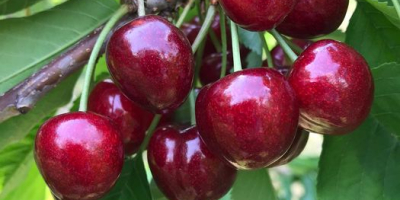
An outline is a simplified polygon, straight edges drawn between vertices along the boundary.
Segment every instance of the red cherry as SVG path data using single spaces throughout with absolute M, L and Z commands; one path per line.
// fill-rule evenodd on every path
M 149 127 L 155 114 L 153 114 L 141 108 L 135 104 L 126 97 L 123 94 L 110 80 L 105 80 L 105 81 L 98 83 L 92 91 L 89 97 L 88 106 L 88 110 L 110 118 L 116 125 L 119 129 L 123 139 L 124 145 L 124 150 L 126 155 L 131 155 L 137 152 L 145 136 L 146 131 Z
M 57 116 L 50 119 L 41 126 L 36 137 L 35 146 L 35 159 L 39 169 L 44 179 L 56 197 L 62 200 L 92 200 L 99 199 L 111 189 L 121 172 L 124 160 L 123 144 L 118 131 L 108 118 L 93 113 L 75 112 Z
M 171 126 L 166 126 L 156 130 L 149 144 L 148 155 L 149 165 L 156 183 L 160 190 L 165 194 L 168 199 L 179 200 L 217 200 L 226 194 L 232 186 L 236 177 L 236 170 L 219 159 L 212 153 L 208 149 L 199 136 L 196 126 L 181 131 Z
M 106 55 L 108 67 L 116 85 L 122 90 L 127 97 L 142 107 L 154 113 L 166 113 L 175 110 L 183 103 L 192 87 L 194 68 L 194 60 L 190 44 L 182 32 L 169 22 L 161 17 L 153 15 L 148 15 L 143 17 L 137 18 L 119 29 L 112 35 L 107 46 Z
M 304 149 L 308 141 L 309 136 L 309 132 L 302 130 L 304 129 L 298 128 L 295 138 L 288 151 L 280 158 L 276 161 L 267 167 L 274 167 L 287 164 L 299 156 Z
M 254 169 L 266 167 L 277 160 L 287 151 L 294 140 L 298 123 L 299 114 L 299 110 L 294 92 L 289 85 L 284 76 L 275 70 L 266 68 L 253 68 L 234 73 L 223 78 L 213 84 L 208 85 L 201 90 L 196 102 L 196 119 L 198 128 L 202 138 L 214 153 L 224 158 L 239 169 Z
M 346 14 L 349 3 L 349 0 L 298 0 L 297 4 L 292 11 L 286 18 L 276 29 L 283 34 L 293 37 L 302 39 L 318 37 L 324 35 L 328 34 L 334 31 L 339 27 L 343 20 Z
M 291 12 L 297 2 L 297 0 L 236 0 L 219 0 L 220 4 L 225 11 L 229 18 L 243 28 L 252 31 L 264 31 L 269 30 L 274 28 L 283 21 L 286 16 Z
M 292 63 L 289 59 L 284 52 L 284 51 L 280 45 L 277 45 L 271 50 L 271 54 L 273 59 L 274 66 L 279 67 L 291 66 L 292 64 Z M 292 42 L 302 49 L 305 50 L 312 42 L 313 41 L 297 39 L 292 39 Z
M 300 125 L 305 129 L 314 132 L 324 134 L 345 134 L 353 131 L 363 122 L 368 115 L 370 111 L 373 99 L 374 87 L 373 79 L 368 65 L 362 56 L 352 48 L 343 43 L 332 40 L 321 40 L 309 46 L 300 56 L 293 65 L 293 69 L 289 77 L 289 81 L 297 95 L 301 110 Z

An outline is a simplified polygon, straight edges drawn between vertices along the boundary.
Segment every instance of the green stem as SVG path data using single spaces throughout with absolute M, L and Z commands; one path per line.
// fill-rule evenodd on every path
M 281 46 L 284 51 L 288 56 L 291 61 L 294 62 L 297 58 L 297 56 L 289 46 L 280 34 L 274 29 L 273 28 L 270 32 L 275 38 L 280 46 Z
M 140 147 L 140 149 L 138 153 L 141 153 L 145 151 L 153 134 L 162 116 L 163 115 L 157 114 L 156 114 L 153 119 L 150 126 L 147 130 L 147 132 L 144 140 Z
M 220 22 L 221 32 L 222 50 L 222 64 L 220 78 L 222 78 L 226 75 L 227 63 L 227 40 L 226 23 L 226 18 L 221 7 L 220 8 Z
M 200 18 L 200 22 L 203 22 L 204 21 L 203 16 L 201 10 L 201 1 L 200 0 L 196 0 L 196 6 L 198 14 L 199 20 Z
M 198 48 L 203 40 L 204 40 L 206 36 L 214 18 L 216 11 L 215 6 L 211 5 L 208 9 L 205 20 L 195 40 L 192 45 L 192 50 L 194 54 Z
M 266 40 L 263 32 L 260 32 L 259 35 L 261 40 L 263 44 L 263 46 L 267 56 L 267 59 L 268 67 L 273 68 L 273 59 L 270 51 Z
M 82 94 L 80 101 L 79 111 L 86 111 L 87 109 L 87 103 L 90 90 L 90 85 L 92 81 L 94 70 L 95 72 L 95 64 L 102 46 L 108 34 L 121 17 L 128 13 L 128 8 L 126 5 L 122 5 L 113 15 L 110 19 L 106 24 L 100 34 L 95 44 L 90 56 L 86 69 L 85 77 Z
M 400 4 L 399 0 L 392 0 L 393 3 L 399 18 L 400 18 Z
M 232 21 L 230 23 L 231 34 L 232 44 L 233 57 L 234 65 L 234 70 L 235 72 L 243 70 L 242 69 L 240 53 L 239 41 L 238 32 L 236 24 Z
M 191 124 L 194 125 L 196 124 L 195 111 L 195 91 L 196 90 L 192 89 L 189 95 L 190 110 L 191 118 Z
M 285 37 L 283 37 L 286 42 L 293 51 L 297 54 L 301 54 L 303 51 L 303 49 L 301 48 L 296 44 L 292 42 L 292 41 Z
M 144 0 L 137 0 L 138 4 L 138 10 L 137 12 L 139 17 L 144 16 L 145 16 L 146 12 L 145 14 L 145 7 Z
M 189 13 L 190 9 L 193 4 L 195 0 L 189 0 L 186 5 L 176 24 L 176 27 L 180 28 L 180 27 L 183 23 L 188 13 Z
M 221 44 L 220 43 L 216 35 L 216 34 L 212 28 L 210 28 L 209 33 L 209 35 L 214 46 L 217 51 L 217 52 L 221 52 L 222 50 Z
M 199 73 L 202 63 L 203 56 L 204 54 L 205 44 L 205 40 L 202 41 L 197 51 L 195 59 L 195 69 L 194 86 L 198 85 L 202 85 L 199 82 Z

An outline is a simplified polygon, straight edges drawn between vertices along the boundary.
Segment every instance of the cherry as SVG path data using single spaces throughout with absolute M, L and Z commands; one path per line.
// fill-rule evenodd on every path
M 217 200 L 226 194 L 232 186 L 236 177 L 236 170 L 225 163 L 211 153 L 200 137 L 196 127 L 191 127 L 184 130 L 179 130 L 172 126 L 166 126 L 156 130 L 150 141 L 148 149 L 148 155 L 149 165 L 155 181 L 157 185 L 167 198 L 173 200 Z
M 108 118 L 93 113 L 77 112 L 57 116 L 50 119 L 41 126 L 36 137 L 35 146 L 35 159 L 39 169 L 43 177 L 55 196 L 61 200 L 93 200 L 98 199 L 108 192 L 115 183 L 121 172 L 124 160 L 123 144 L 118 131 Z
M 214 83 L 203 88 L 200 92 L 196 102 L 196 119 L 198 128 L 202 138 L 214 153 L 224 158 L 238 169 L 254 169 L 266 167 L 278 159 L 287 151 L 294 140 L 298 123 L 299 114 L 299 110 L 294 92 L 283 75 L 273 69 L 265 68 L 253 68 L 234 73 Z
M 275 67 L 288 67 L 292 65 L 292 63 L 289 58 L 285 55 L 284 51 L 280 45 L 276 45 L 271 51 L 271 54 L 273 59 L 273 63 Z M 308 40 L 294 39 L 292 39 L 292 42 L 302 49 L 305 50 L 312 42 Z
M 309 131 L 324 134 L 333 134 L 337 135 L 349 133 L 354 130 L 362 123 L 369 113 L 372 105 L 374 89 L 373 79 L 368 65 L 362 56 L 352 48 L 343 43 L 332 40 L 321 40 L 309 46 L 294 63 L 292 71 L 288 78 L 291 85 L 296 93 L 300 106 L 300 125 L 305 129 Z
M 343 20 L 346 14 L 349 3 L 349 0 L 334 0 L 336 1 L 328 0 L 298 0 L 297 4 L 293 10 L 286 18 L 276 29 L 283 34 L 293 37 L 298 38 L 312 38 L 317 37 L 328 34 L 334 31 L 339 27 Z
M 182 32 L 169 22 L 161 17 L 154 15 L 148 15 L 143 17 L 137 18 L 114 32 L 110 39 L 106 49 L 106 55 L 108 67 L 116 85 L 122 90 L 127 97 L 142 107 L 154 113 L 166 113 L 176 109 L 183 103 L 192 87 L 194 68 L 194 60 L 190 44 Z
M 298 128 L 297 131 L 295 138 L 288 151 L 280 158 L 276 161 L 267 167 L 274 167 L 282 165 L 284 165 L 290 162 L 300 155 L 301 153 L 304 149 L 308 141 L 309 136 L 309 132 L 302 130 L 304 129 Z
M 269 30 L 274 28 L 283 21 L 286 16 L 291 12 L 298 0 L 270 0 L 266 1 L 264 0 L 219 0 L 220 4 L 225 11 L 229 18 L 243 28 L 247 30 L 254 31 L 264 31 Z
M 135 104 L 126 97 L 123 94 L 111 80 L 106 80 L 97 84 L 89 96 L 88 110 L 93 112 L 110 118 L 116 125 L 119 129 L 123 139 L 124 145 L 124 150 L 126 155 L 131 155 L 137 152 L 144 139 L 146 131 L 149 127 L 154 116 L 153 114 L 141 108 Z
M 215 54 L 211 54 L 203 59 L 202 65 L 199 72 L 199 76 L 200 82 L 204 85 L 208 85 L 206 84 L 212 83 L 220 79 L 221 70 L 222 68 L 222 59 L 223 55 L 220 53 L 213 53 Z M 226 74 L 229 74 L 231 69 L 233 68 L 233 59 L 232 52 L 228 51 L 227 54 L 227 61 Z

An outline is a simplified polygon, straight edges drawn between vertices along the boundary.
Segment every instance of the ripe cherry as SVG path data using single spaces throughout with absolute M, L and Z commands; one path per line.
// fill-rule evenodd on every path
M 286 16 L 291 12 L 298 0 L 267 0 L 269 1 L 261 0 L 219 0 L 220 4 L 225 11 L 229 18 L 243 28 L 252 31 L 264 31 L 269 30 L 274 28 L 283 21 Z
M 368 65 L 362 56 L 355 50 L 343 43 L 332 40 L 321 40 L 309 46 L 294 63 L 293 68 L 288 80 L 296 93 L 300 106 L 301 117 L 300 118 L 300 125 L 305 129 L 309 131 L 324 134 L 333 134 L 337 135 L 349 133 L 357 128 L 365 119 L 368 115 L 370 111 L 373 99 L 374 87 L 373 79 Z
M 276 29 L 283 34 L 293 37 L 302 39 L 318 37 L 324 35 L 328 34 L 334 31 L 339 27 L 343 20 L 346 14 L 349 3 L 349 0 L 334 0 L 336 1 L 328 0 L 298 0 L 297 4 L 293 10 L 286 18 Z
M 116 85 L 122 90 L 127 97 L 142 107 L 154 113 L 166 113 L 175 110 L 183 103 L 192 87 L 194 68 L 194 60 L 190 43 L 181 31 L 165 19 L 161 17 L 153 15 L 148 15 L 143 17 L 137 18 L 114 32 L 109 41 L 106 51 L 106 55 L 108 67 Z
M 202 138 L 214 153 L 224 158 L 239 169 L 254 169 L 266 167 L 277 160 L 287 151 L 294 140 L 298 124 L 299 110 L 294 92 L 283 75 L 273 69 L 263 68 L 255 68 L 236 72 L 221 79 L 213 84 L 208 85 L 201 90 L 196 102 L 196 119 L 198 128 Z
M 211 54 L 203 59 L 202 65 L 199 72 L 199 76 L 200 82 L 204 85 L 208 85 L 206 84 L 212 83 L 220 79 L 221 69 L 222 71 L 222 59 L 223 55 L 220 53 L 213 53 L 215 54 Z M 230 71 L 233 67 L 233 58 L 232 54 L 229 50 L 227 53 L 227 59 L 226 74 L 230 74 Z
M 108 192 L 113 186 L 120 174 L 124 160 L 123 144 L 119 133 L 116 128 L 108 118 L 93 113 L 77 112 L 57 116 L 50 119 L 41 126 L 36 137 L 35 146 L 35 159 L 39 169 L 43 177 L 55 196 L 61 200 L 93 200 L 98 199 Z
M 286 55 L 284 51 L 280 45 L 276 45 L 271 51 L 271 53 L 273 60 L 274 66 L 277 67 L 288 67 L 292 65 L 292 63 L 288 57 Z M 292 42 L 302 49 L 305 50 L 312 42 L 308 40 L 294 39 L 292 39 Z
M 274 167 L 287 164 L 299 156 L 304 149 L 308 141 L 309 136 L 309 132 L 302 130 L 304 129 L 298 128 L 297 131 L 295 138 L 288 151 L 280 158 L 276 161 L 267 167 Z
M 126 97 L 123 94 L 111 80 L 106 80 L 97 84 L 90 94 L 88 104 L 88 110 L 93 112 L 110 118 L 118 128 L 122 136 L 124 144 L 124 150 L 126 155 L 131 155 L 137 152 L 145 136 L 146 131 L 149 127 L 154 116 L 155 115 L 139 107 Z
M 149 165 L 155 181 L 157 185 L 167 198 L 173 200 L 217 200 L 226 194 L 232 186 L 236 177 L 236 170 L 215 156 L 207 147 L 200 138 L 196 127 L 191 127 L 184 130 L 179 130 L 172 126 L 166 126 L 156 130 L 149 144 L 148 151 L 148 155 Z

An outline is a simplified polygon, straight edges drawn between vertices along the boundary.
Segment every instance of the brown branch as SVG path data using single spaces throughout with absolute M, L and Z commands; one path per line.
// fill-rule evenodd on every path
M 41 69 L 5 93 L 0 98 L 0 123 L 12 117 L 29 112 L 41 98 L 58 85 L 62 81 L 70 75 L 83 67 L 87 63 L 94 45 L 103 26 L 101 26 L 50 62 Z M 160 12 L 166 10 L 170 10 L 183 2 L 182 0 L 152 0 L 147 2 L 147 10 L 152 13 Z M 134 16 L 128 16 L 122 20 L 117 27 L 122 25 L 131 20 Z M 136 11 L 136 0 L 126 0 L 131 2 L 131 11 Z M 172 6 L 171 2 L 175 3 Z

